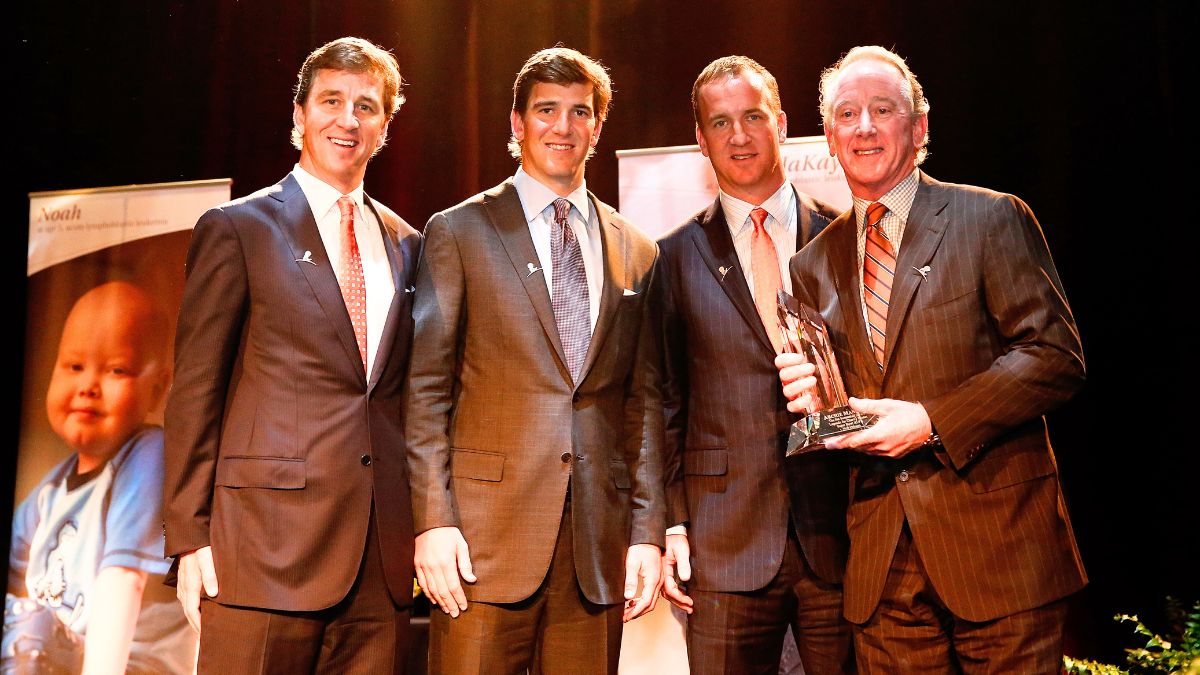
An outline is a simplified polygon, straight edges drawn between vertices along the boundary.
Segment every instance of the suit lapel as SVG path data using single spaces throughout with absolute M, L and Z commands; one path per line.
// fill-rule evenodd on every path
M 948 201 L 939 185 L 922 173 L 921 181 L 908 217 L 897 263 L 888 312 L 885 367 L 890 364 L 916 290 L 926 277 L 917 271 L 930 262 L 942 239 L 950 217 L 944 212 Z
M 379 341 L 368 387 L 368 391 L 374 388 L 387 364 L 388 357 L 391 353 L 400 316 L 400 308 L 408 291 L 403 281 L 405 277 L 403 271 L 408 268 L 409 261 L 405 261 L 394 236 L 370 198 L 364 192 L 364 204 L 374 213 L 381 235 L 391 271 L 394 292 Z
M 703 260 L 736 309 L 742 316 L 758 340 L 759 344 L 773 356 L 775 352 L 763 325 L 741 267 L 719 198 L 701 215 L 700 231 L 693 235 L 693 240 Z
M 303 274 L 344 349 L 346 355 L 356 367 L 356 371 L 365 386 L 365 375 L 361 358 L 351 322 L 336 278 L 307 199 L 295 178 L 289 174 L 279 185 L 280 189 L 272 192 L 271 196 L 280 202 L 280 209 L 276 224 L 288 242 L 295 262 Z M 314 265 L 301 260 L 311 260 Z
M 820 223 L 814 223 L 814 211 L 806 206 L 805 202 L 801 197 L 799 191 L 792 184 L 796 214 L 796 243 L 795 250 L 800 251 L 811 239 L 822 231 L 821 225 L 828 225 L 828 220 L 821 216 Z
M 854 210 L 850 208 L 829 226 L 830 231 L 825 235 L 829 242 L 829 250 L 826 257 L 833 274 L 838 303 L 844 310 L 842 319 L 845 323 L 848 351 L 856 361 L 860 355 L 864 361 L 860 364 L 841 364 L 844 369 L 849 365 L 862 374 L 869 386 L 875 387 L 877 392 L 882 379 L 882 375 L 872 356 L 873 350 L 868 337 L 862 311 L 861 284 L 861 266 L 858 262 L 857 244 L 858 230 Z
M 603 254 L 603 281 L 597 321 L 591 337 L 587 354 L 578 380 L 575 384 L 576 388 L 586 377 L 595 362 L 613 323 L 619 303 L 628 284 L 629 278 L 628 268 L 629 258 L 628 244 L 625 234 L 620 225 L 612 219 L 608 209 L 589 192 L 588 197 L 597 216 Z M 646 289 L 632 289 L 642 293 Z
M 557 329 L 550 297 L 544 274 L 539 267 L 539 261 L 517 191 L 509 178 L 503 183 L 485 194 L 484 206 L 519 279 L 560 362 L 566 373 L 566 358 Z

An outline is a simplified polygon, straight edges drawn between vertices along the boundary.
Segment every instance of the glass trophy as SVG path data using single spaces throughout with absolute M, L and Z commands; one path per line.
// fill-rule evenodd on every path
M 849 407 L 848 397 L 829 338 L 827 328 L 819 312 L 801 303 L 781 289 L 778 293 L 778 308 L 784 352 L 801 354 L 807 362 L 815 365 L 816 386 L 812 393 L 813 408 L 792 425 L 786 452 L 787 458 L 825 448 L 825 439 L 867 428 L 876 422 L 877 416 L 860 413 Z

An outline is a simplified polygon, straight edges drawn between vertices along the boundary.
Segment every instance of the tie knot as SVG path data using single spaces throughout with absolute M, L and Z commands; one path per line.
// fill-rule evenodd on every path
M 351 197 L 347 196 L 342 196 L 337 201 L 341 222 L 344 224 L 348 222 L 353 224 L 354 203 Z
M 571 204 L 566 198 L 558 198 L 553 201 L 554 215 L 555 222 L 563 226 L 566 225 L 569 212 L 570 212 Z
M 873 202 L 866 208 L 866 224 L 868 228 L 876 225 L 881 221 L 888 210 L 888 207 L 880 202 Z
M 765 223 L 768 213 L 766 210 L 760 207 L 755 207 L 750 213 L 750 217 L 757 231 L 758 230 L 765 230 Z

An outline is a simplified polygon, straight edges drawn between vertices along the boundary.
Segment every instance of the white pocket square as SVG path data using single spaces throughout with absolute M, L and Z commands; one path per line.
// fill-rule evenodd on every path
M 415 292 L 415 286 L 409 286 L 404 289 L 405 294 L 406 293 L 411 293 Z
M 626 297 L 638 295 L 638 292 L 634 290 L 627 288 L 623 290 L 623 296 Z

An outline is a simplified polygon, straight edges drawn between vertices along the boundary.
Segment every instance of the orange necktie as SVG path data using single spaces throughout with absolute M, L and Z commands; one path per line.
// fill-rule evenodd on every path
M 883 370 L 886 341 L 886 324 L 896 259 L 893 245 L 879 225 L 888 209 L 883 203 L 875 202 L 866 207 L 866 239 L 863 276 L 864 296 L 869 326 L 869 331 L 876 362 Z
M 367 361 L 367 336 L 366 291 L 360 252 L 354 232 L 354 204 L 350 196 L 341 196 L 337 202 L 340 214 L 341 250 L 338 279 L 340 288 L 353 328 L 365 372 Z
M 753 278 L 753 290 L 756 307 L 767 333 L 776 352 L 782 352 L 782 339 L 779 326 L 777 292 L 783 288 L 777 253 L 771 237 L 765 229 L 765 223 L 768 213 L 759 206 L 749 213 L 754 226 L 751 242 L 751 267 Z

